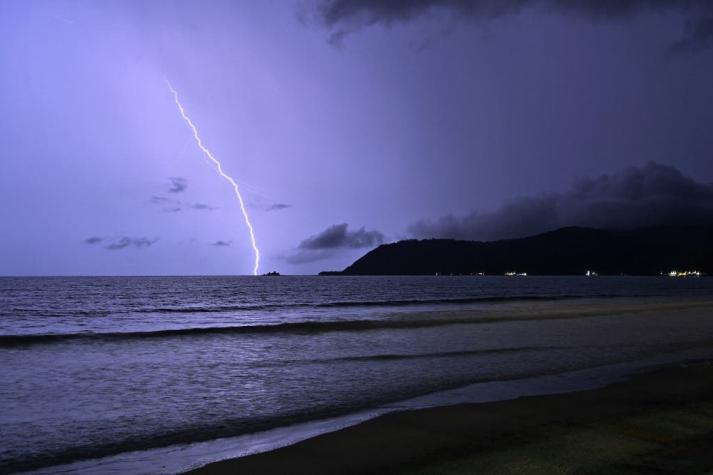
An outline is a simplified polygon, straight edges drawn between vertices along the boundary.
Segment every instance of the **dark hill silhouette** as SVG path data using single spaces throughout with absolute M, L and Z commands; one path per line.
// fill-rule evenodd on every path
M 324 272 L 320 275 L 423 275 L 446 274 L 475 274 L 479 273 L 500 275 L 513 271 L 539 275 L 583 275 L 588 269 L 601 274 L 656 275 L 674 270 L 697 270 L 709 274 L 713 274 L 713 227 L 676 227 L 672 226 L 624 231 L 609 231 L 577 227 L 569 227 L 525 238 L 486 242 L 443 239 L 407 240 L 379 246 L 363 256 L 341 272 Z

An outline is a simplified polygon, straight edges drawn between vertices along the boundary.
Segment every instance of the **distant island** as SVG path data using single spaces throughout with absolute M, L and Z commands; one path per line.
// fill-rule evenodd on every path
M 713 227 L 668 226 L 624 231 L 614 231 L 577 227 L 568 227 L 530 237 L 486 242 L 445 239 L 407 240 L 379 246 L 366 254 L 342 271 L 324 271 L 320 275 L 570 275 L 670 275 L 694 275 L 713 274 Z

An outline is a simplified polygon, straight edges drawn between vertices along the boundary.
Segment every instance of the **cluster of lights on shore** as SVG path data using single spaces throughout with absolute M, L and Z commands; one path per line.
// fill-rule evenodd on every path
M 673 270 L 665 274 L 662 271 L 661 276 L 678 277 L 699 277 L 706 274 L 702 272 L 697 270 L 690 271 L 690 270 L 683 271 Z M 528 276 L 527 272 L 520 272 L 510 271 L 503 274 L 504 276 L 513 277 L 524 277 Z M 587 270 L 584 275 L 588 277 L 595 277 L 600 275 L 595 271 Z M 478 272 L 469 274 L 469 275 L 480 276 L 485 276 L 486 274 L 482 272 Z M 448 275 L 448 274 L 435 273 L 435 276 Z
M 670 277 L 700 277 L 702 274 L 703 276 L 702 272 L 696 270 L 690 271 L 683 271 L 673 270 L 666 274 Z

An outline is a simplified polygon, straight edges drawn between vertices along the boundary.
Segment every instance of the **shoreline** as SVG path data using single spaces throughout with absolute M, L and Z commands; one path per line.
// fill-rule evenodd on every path
M 193 474 L 254 473 L 367 473 L 388 472 L 411 473 L 502 473 L 564 473 L 574 470 L 585 470 L 589 473 L 646 473 L 657 470 L 661 473 L 704 473 L 713 469 L 713 453 L 708 449 L 713 443 L 713 365 L 707 361 L 655 369 L 600 388 L 553 394 L 520 397 L 516 399 L 394 411 L 355 425 L 270 451 L 212 463 L 187 472 Z
M 301 444 L 354 426 L 387 413 L 421 410 L 425 408 L 480 404 L 546 394 L 566 393 L 599 388 L 634 375 L 664 367 L 692 361 L 713 361 L 713 339 L 699 339 L 708 333 L 699 333 L 699 337 L 683 346 L 651 346 L 658 351 L 645 351 L 632 360 L 623 356 L 607 363 L 562 370 L 528 372 L 511 371 L 505 378 L 490 374 L 469 383 L 388 402 L 325 419 L 320 418 L 265 430 L 203 440 L 196 438 L 192 441 L 154 448 L 146 448 L 35 469 L 32 473 L 145 473 L 180 473 L 226 461 L 250 458 L 261 453 L 276 453 L 294 444 Z M 681 326 L 684 317 L 706 320 L 713 303 L 709 297 L 637 297 L 623 296 L 618 298 L 602 297 L 558 300 L 554 302 L 517 302 L 423 310 L 409 313 L 409 319 L 425 319 L 445 325 L 455 325 L 452 320 L 466 320 L 486 328 L 491 325 L 518 325 L 524 322 L 572 322 L 590 332 L 599 318 L 614 318 L 619 322 L 659 316 L 654 321 L 671 322 L 670 318 L 677 314 L 677 327 Z M 398 319 L 404 318 L 400 313 L 386 316 Z
M 314 420 L 236 436 L 151 449 L 125 452 L 105 457 L 84 460 L 32 470 L 26 473 L 41 475 L 63 473 L 68 475 L 90 473 L 109 475 L 117 473 L 132 473 L 143 475 L 186 473 L 212 464 L 279 450 L 310 439 L 352 427 L 390 413 L 463 405 L 484 404 L 527 397 L 570 393 L 601 388 L 613 383 L 623 381 L 634 376 L 693 362 L 713 360 L 713 352 L 697 353 L 683 359 L 681 355 L 664 355 L 658 358 L 593 367 L 558 373 L 535 375 L 526 377 L 476 382 L 455 388 L 435 392 L 331 418 Z

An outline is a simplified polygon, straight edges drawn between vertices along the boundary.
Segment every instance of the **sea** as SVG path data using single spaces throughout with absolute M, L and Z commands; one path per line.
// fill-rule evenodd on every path
M 513 277 L 463 276 L 396 277 L 298 276 L 260 277 L 207 276 L 203 277 L 0 277 L 0 473 L 175 473 L 222 458 L 266 450 L 358 422 L 390 410 L 503 398 L 596 385 L 640 368 L 713 358 L 713 316 L 705 311 L 676 307 L 683 301 L 713 298 L 713 278 L 627 277 Z M 612 312 L 602 311 L 601 298 L 611 298 Z M 665 316 L 649 311 L 653 307 L 671 308 Z

